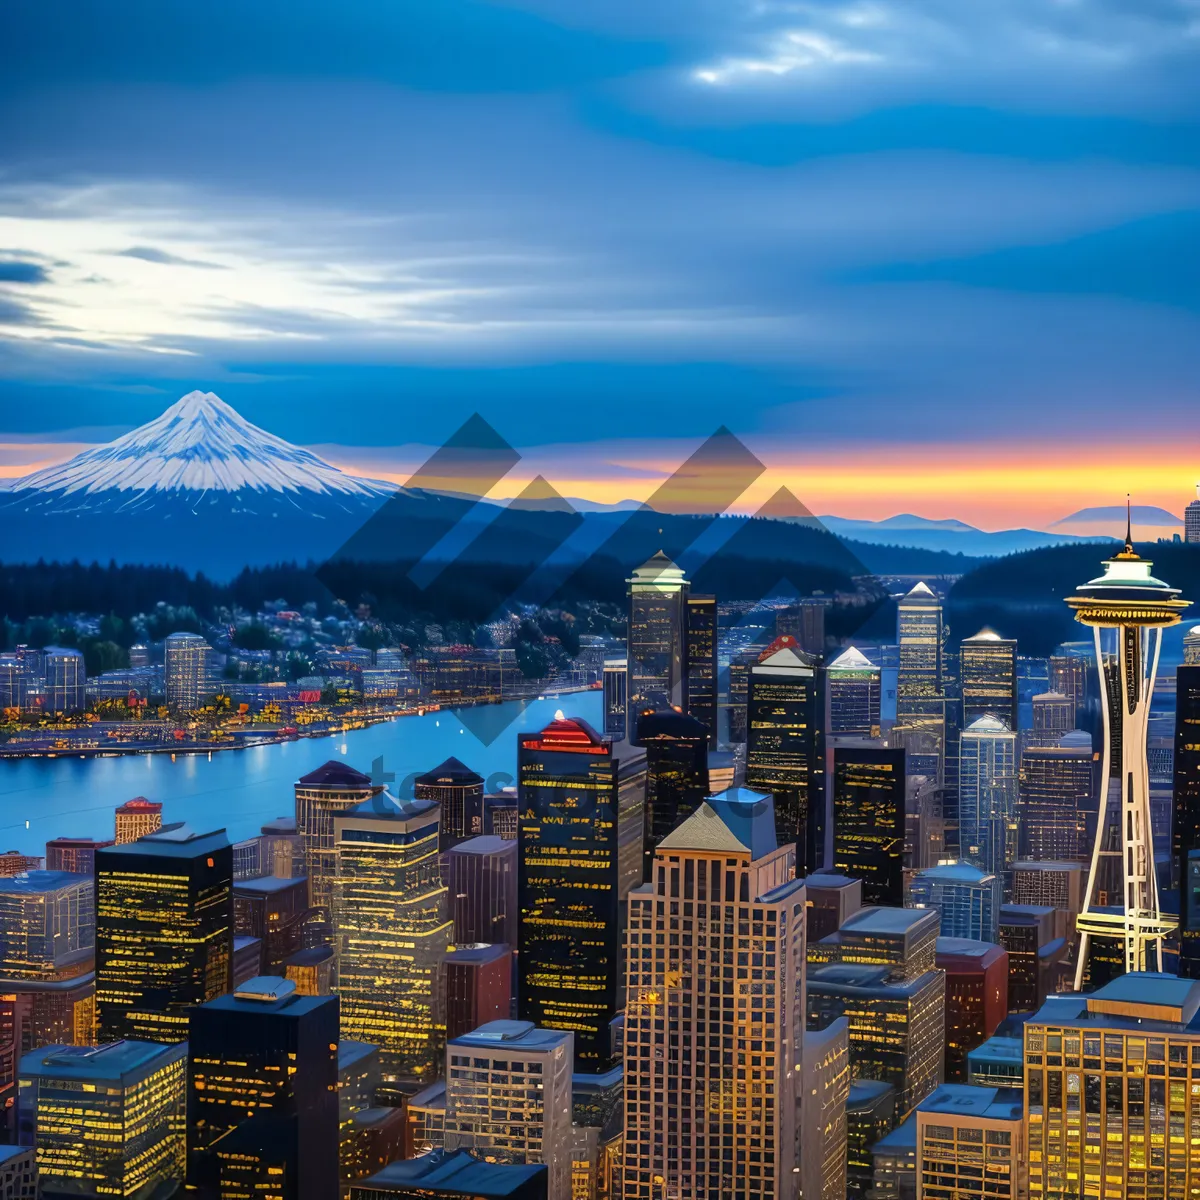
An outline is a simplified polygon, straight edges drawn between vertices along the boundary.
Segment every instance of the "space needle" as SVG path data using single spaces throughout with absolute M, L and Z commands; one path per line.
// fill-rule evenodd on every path
M 1148 717 L 1156 679 L 1163 628 L 1175 625 L 1191 602 L 1181 599 L 1179 591 L 1151 575 L 1152 563 L 1137 554 L 1132 543 L 1131 512 L 1127 500 L 1127 533 L 1123 550 L 1104 563 L 1104 574 L 1081 586 L 1066 600 L 1079 622 L 1093 628 L 1096 659 L 1100 676 L 1105 742 L 1102 767 L 1099 810 L 1084 902 L 1076 924 L 1081 936 L 1075 983 L 1078 992 L 1088 974 L 1089 956 L 1096 958 L 1094 975 L 1119 972 L 1122 948 L 1125 972 L 1162 970 L 1162 939 L 1177 926 L 1177 918 L 1160 910 L 1150 816 L 1147 752 Z M 1109 897 L 1097 886 L 1105 867 L 1120 895 Z M 1114 778 L 1114 758 L 1119 756 L 1119 774 Z

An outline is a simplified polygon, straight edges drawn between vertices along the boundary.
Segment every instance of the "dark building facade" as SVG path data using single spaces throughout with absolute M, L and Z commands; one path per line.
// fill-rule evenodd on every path
M 471 838 L 456 845 L 446 857 L 447 877 L 455 944 L 502 943 L 515 948 L 517 935 L 517 842 L 493 836 Z
M 656 847 L 677 825 L 694 811 L 709 793 L 708 766 L 709 740 L 707 728 L 697 718 L 668 709 L 640 714 L 637 724 L 637 742 L 646 752 L 647 781 L 641 882 L 649 879 Z
M 484 834 L 484 779 L 455 757 L 450 757 L 438 767 L 416 779 L 414 785 L 414 798 L 436 800 L 441 806 L 440 849 L 444 853 L 459 842 Z
M 268 975 L 247 982 L 235 993 L 221 996 L 192 1010 L 188 1032 L 188 1183 L 205 1197 L 270 1194 L 285 1200 L 324 1200 L 337 1195 L 339 1128 L 338 1079 L 338 998 L 299 996 L 289 981 Z
M 945 1055 L 944 1074 L 947 1082 L 966 1082 L 968 1054 L 990 1038 L 1007 1014 L 1008 990 L 1008 957 L 1006 951 L 995 944 L 962 938 L 938 938 L 936 965 L 946 973 L 945 1002 Z
M 114 841 L 98 841 L 88 838 L 77 838 L 63 837 L 46 842 L 46 871 L 64 871 L 77 874 L 94 875 L 95 869 L 95 857 L 98 850 L 114 845 Z
M 1200 849 L 1200 665 L 1182 665 L 1177 672 L 1173 791 L 1174 806 L 1173 839 L 1174 872 L 1180 887 L 1180 975 L 1200 979 L 1200 860 L 1192 856 Z
M 556 719 L 539 734 L 518 734 L 519 814 L 519 935 L 518 980 L 519 1016 L 542 1028 L 574 1030 L 576 1071 L 595 1074 L 607 1070 L 617 1062 L 611 1027 L 619 1009 L 625 897 L 641 879 L 646 767 L 644 753 L 627 743 L 613 744 L 580 719 Z
M 808 874 L 822 866 L 826 824 L 824 703 L 821 671 L 814 659 L 779 638 L 748 671 L 746 786 L 774 796 L 778 842 L 795 844 L 797 848 L 797 875 Z
M 224 829 L 199 835 L 183 824 L 174 824 L 125 845 L 108 847 L 97 853 L 96 886 L 96 1014 L 100 1042 L 134 1039 L 171 1043 L 186 1039 L 189 1009 L 230 991 L 232 979 L 233 933 L 232 848 Z
M 309 912 L 308 897 L 308 882 L 306 878 L 283 878 L 267 875 L 234 883 L 234 934 L 261 939 L 263 944 L 264 972 L 270 975 L 283 975 L 287 960 L 303 948 L 304 925 Z
M 627 728 L 643 710 L 665 707 L 686 707 L 686 640 L 688 583 L 682 570 L 661 551 L 635 570 L 628 581 L 629 619 L 628 627 Z
M 490 1021 L 508 1019 L 511 1011 L 513 963 L 511 947 L 505 945 L 457 945 L 446 956 L 444 962 L 444 984 L 446 1011 L 446 1040 L 450 1041 L 471 1032 Z
M 862 879 L 862 903 L 900 908 L 904 905 L 903 865 L 906 813 L 906 752 L 903 748 L 838 747 L 833 752 L 833 868 L 846 877 Z
M 710 747 L 716 748 L 718 729 L 718 612 L 716 596 L 688 593 L 686 607 L 686 638 L 685 655 L 686 677 L 686 712 L 704 725 L 707 731 Z

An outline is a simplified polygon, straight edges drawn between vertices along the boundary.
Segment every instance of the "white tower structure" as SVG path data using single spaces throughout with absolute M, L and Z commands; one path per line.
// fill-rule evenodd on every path
M 1200 483 L 1197 483 L 1197 499 L 1192 501 L 1187 507 L 1184 514 L 1185 524 L 1185 530 L 1184 539 L 1186 543 L 1200 544 Z
M 1190 605 L 1175 589 L 1151 575 L 1152 562 L 1142 559 L 1133 548 L 1130 523 L 1123 551 L 1105 562 L 1105 574 L 1079 587 L 1066 601 L 1080 623 L 1092 627 L 1102 696 L 1112 695 L 1121 725 L 1113 729 L 1109 703 L 1102 703 L 1106 747 L 1103 752 L 1099 815 L 1083 907 L 1076 923 L 1081 936 L 1075 988 L 1082 989 L 1091 955 L 1096 955 L 1095 939 L 1123 943 L 1125 972 L 1162 970 L 1162 940 L 1177 924 L 1176 918 L 1160 910 L 1150 821 L 1147 725 L 1158 666 L 1162 628 L 1179 623 L 1182 611 Z M 1117 874 L 1122 886 L 1121 905 L 1103 904 L 1097 894 L 1097 881 L 1104 861 L 1118 859 Z M 1111 779 L 1114 737 L 1120 745 L 1120 775 Z M 1105 630 L 1114 630 L 1116 645 L 1106 647 Z M 1118 827 L 1117 836 L 1106 840 L 1107 830 Z M 1116 953 L 1104 956 L 1115 965 Z

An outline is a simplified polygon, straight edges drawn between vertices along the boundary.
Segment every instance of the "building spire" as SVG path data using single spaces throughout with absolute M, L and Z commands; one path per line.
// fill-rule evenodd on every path
M 1133 554 L 1133 548 L 1131 526 L 1131 495 L 1127 492 L 1127 532 L 1125 542 L 1125 549 L 1126 553 Z

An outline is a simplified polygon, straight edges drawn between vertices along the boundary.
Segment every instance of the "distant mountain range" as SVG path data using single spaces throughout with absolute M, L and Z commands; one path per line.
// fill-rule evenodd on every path
M 476 505 L 468 498 L 350 475 L 317 456 L 250 423 L 214 394 L 194 391 L 170 406 L 159 417 L 111 442 L 17 480 L 0 491 L 0 561 L 70 560 L 166 563 L 224 578 L 247 566 L 290 560 L 322 562 L 346 546 L 349 554 L 368 545 L 369 555 L 451 557 L 439 540 L 459 525 L 458 543 L 471 538 L 504 561 L 523 559 L 534 545 L 576 547 L 587 555 L 642 506 L 633 500 L 611 505 L 562 500 L 547 486 L 510 505 Z M 1017 529 L 990 534 L 963 522 L 902 514 L 877 522 L 827 516 L 798 522 L 846 541 L 864 569 L 885 573 L 960 573 L 974 564 L 949 557 L 975 559 L 1082 540 L 1078 534 Z M 742 539 L 761 558 L 786 558 L 797 546 L 785 520 L 751 523 L 778 532 L 766 538 Z M 694 522 L 683 518 L 678 533 L 682 550 Z M 1108 510 L 1084 510 L 1061 524 Z

